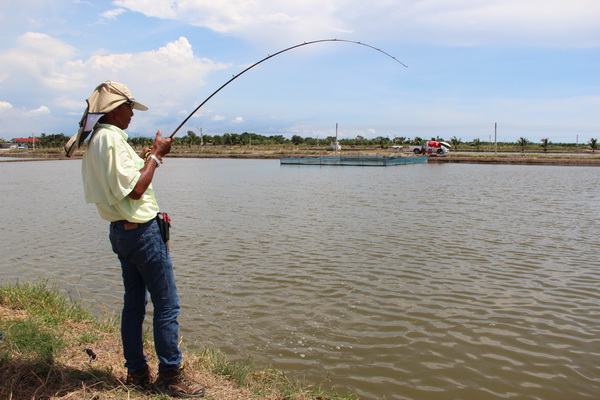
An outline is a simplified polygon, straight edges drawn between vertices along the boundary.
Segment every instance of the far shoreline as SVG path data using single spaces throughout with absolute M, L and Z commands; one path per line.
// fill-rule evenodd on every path
M 454 153 L 450 152 L 446 157 L 431 156 L 427 162 L 434 163 L 498 164 L 509 165 L 584 166 L 600 167 L 600 154 L 564 153 L 501 153 L 467 152 Z M 237 146 L 214 149 L 177 149 L 164 158 L 193 158 L 250 159 L 278 159 L 288 157 L 314 157 L 331 156 L 337 154 L 330 151 L 304 151 L 300 149 L 284 149 L 280 148 L 274 149 L 263 148 L 259 149 L 248 149 Z M 23 151 L 0 151 L 0 162 L 10 162 L 81 159 L 83 152 L 79 151 L 70 158 L 66 157 L 63 152 L 56 149 L 51 150 Z M 404 155 L 413 156 L 409 153 L 395 152 L 385 149 L 370 149 L 365 151 L 359 150 L 354 150 L 346 152 L 342 151 L 341 154 L 372 154 L 393 156 Z M 3 158 L 12 158 L 4 161 Z

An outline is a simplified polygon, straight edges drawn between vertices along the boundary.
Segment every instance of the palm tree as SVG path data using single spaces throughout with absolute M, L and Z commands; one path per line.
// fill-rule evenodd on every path
M 480 151 L 481 145 L 482 143 L 480 139 L 478 138 L 473 140 L 472 144 L 477 147 L 477 151 Z
M 548 148 L 548 147 L 551 143 L 549 139 L 547 138 L 543 138 L 545 139 L 541 139 L 541 145 L 543 149 L 544 152 L 547 152 Z
M 598 149 L 598 140 L 595 138 L 591 138 L 588 143 L 590 147 L 591 148 L 593 153 L 595 153 L 595 150 Z
M 522 137 L 517 141 L 517 145 L 521 148 L 521 152 L 524 152 L 526 146 L 530 143 L 529 140 L 523 137 Z
M 458 147 L 462 142 L 463 141 L 455 136 L 451 139 L 451 145 L 454 147 L 455 151 L 458 150 Z

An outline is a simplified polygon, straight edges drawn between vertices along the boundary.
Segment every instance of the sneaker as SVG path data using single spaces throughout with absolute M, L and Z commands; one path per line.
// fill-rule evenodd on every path
M 154 388 L 157 392 L 168 395 L 172 397 L 187 398 L 200 398 L 204 396 L 205 392 L 205 388 L 202 386 L 190 380 L 185 373 L 183 367 L 172 371 L 160 372 L 157 379 L 154 384 Z
M 125 384 L 130 387 L 147 390 L 151 388 L 151 372 L 147 364 L 145 367 L 134 372 L 128 372 Z

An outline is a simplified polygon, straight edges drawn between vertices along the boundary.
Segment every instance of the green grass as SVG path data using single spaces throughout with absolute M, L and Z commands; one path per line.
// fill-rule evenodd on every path
M 47 282 L 41 281 L 28 284 L 17 284 L 0 288 L 0 304 L 10 304 L 12 308 L 23 310 L 35 318 L 39 319 L 45 323 L 55 326 L 67 321 L 83 321 L 92 319 L 91 314 L 85 310 L 78 304 L 73 302 L 61 295 L 56 288 L 49 288 Z
M 7 338 L 7 354 L 18 352 L 21 358 L 39 366 L 40 369 L 45 369 L 46 366 L 53 364 L 56 356 L 65 346 L 64 340 L 55 332 L 48 329 L 35 320 L 23 320 L 21 321 L 14 321 L 7 324 L 4 333 Z M 10 358 L 5 356 L 1 358 L 7 360 Z
M 0 288 L 0 304 L 9 305 L 13 309 L 25 312 L 31 317 L 26 319 L 4 320 L 0 319 L 3 329 L 3 335 L 6 339 L 5 345 L 0 348 L 0 359 L 3 364 L 11 359 L 11 354 L 18 354 L 20 359 L 25 360 L 40 370 L 46 370 L 50 365 L 54 364 L 55 358 L 66 345 L 62 331 L 62 324 L 68 321 L 76 321 L 91 320 L 91 315 L 79 306 L 63 297 L 55 290 L 50 290 L 44 281 L 31 284 L 18 284 Z
M 210 371 L 218 375 L 225 376 L 231 379 L 239 385 L 243 386 L 247 384 L 253 371 L 253 363 L 249 360 L 242 362 L 229 362 L 226 355 L 221 351 L 214 349 L 210 349 L 206 348 L 203 352 L 201 356 L 206 361 L 206 365 Z

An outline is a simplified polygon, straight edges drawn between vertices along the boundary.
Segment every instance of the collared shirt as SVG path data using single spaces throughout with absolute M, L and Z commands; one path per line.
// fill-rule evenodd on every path
M 104 124 L 97 124 L 82 161 L 82 170 L 85 199 L 87 203 L 96 203 L 99 215 L 104 219 L 110 221 L 126 220 L 130 222 L 139 223 L 147 222 L 155 217 L 159 209 L 151 184 L 138 201 L 128 196 L 135 186 L 141 175 L 140 171 L 145 164 L 144 160 L 137 155 L 132 147 L 127 142 L 128 135 L 122 130 L 114 125 Z

